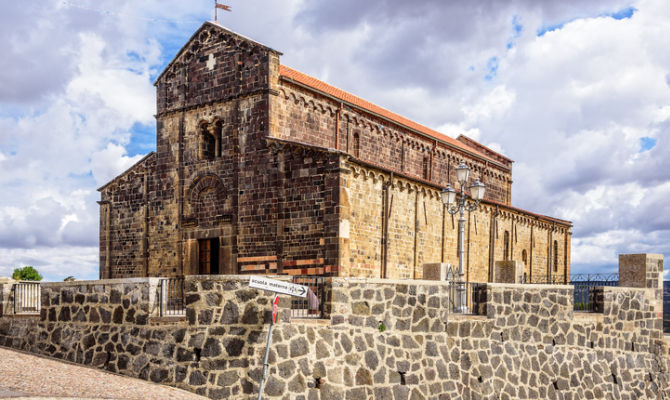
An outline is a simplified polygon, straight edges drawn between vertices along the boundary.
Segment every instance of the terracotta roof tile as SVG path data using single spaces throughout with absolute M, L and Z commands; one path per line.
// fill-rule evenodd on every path
M 308 75 L 283 65 L 280 65 L 280 76 L 284 77 L 299 83 L 356 106 L 386 118 L 392 121 L 429 136 L 449 144 L 454 147 L 464 150 L 484 159 L 500 163 L 500 162 L 467 145 L 466 144 L 404 117 L 383 108 Z

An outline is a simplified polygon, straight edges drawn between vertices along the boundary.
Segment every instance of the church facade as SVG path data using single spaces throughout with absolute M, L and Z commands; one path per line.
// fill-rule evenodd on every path
M 443 207 L 439 194 L 448 183 L 455 184 L 455 167 L 463 161 L 470 167 L 470 176 L 486 183 L 486 194 L 478 209 L 466 216 L 466 279 L 480 283 L 491 279 L 495 261 L 514 260 L 523 263 L 525 276 L 531 280 L 568 276 L 570 268 L 571 222 L 516 209 L 511 203 L 513 161 L 466 137 L 451 138 L 279 63 L 282 53 L 207 21 L 190 39 L 157 79 L 157 149 L 100 189 L 100 278 L 205 274 L 275 274 L 374 277 L 422 279 L 423 264 L 444 262 L 457 265 L 458 222 Z

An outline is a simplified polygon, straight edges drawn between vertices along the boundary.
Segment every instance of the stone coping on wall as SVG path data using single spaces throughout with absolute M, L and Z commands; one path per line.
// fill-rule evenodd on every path
M 588 311 L 574 311 L 573 315 L 574 319 L 582 323 L 586 323 L 590 322 L 597 323 L 604 323 L 604 314 L 600 313 Z
M 332 277 L 332 282 L 358 284 L 374 284 L 397 285 L 419 285 L 426 286 L 437 285 L 441 286 L 453 283 L 452 281 L 423 280 L 419 279 L 400 279 L 378 278 L 343 277 Z M 468 282 L 471 283 L 480 283 L 478 282 Z
M 159 277 L 136 277 L 134 278 L 121 278 L 113 279 L 91 280 L 64 281 L 48 282 L 40 282 L 40 286 L 49 287 L 66 287 L 88 285 L 113 285 L 118 284 L 141 283 L 150 283 L 148 284 L 158 283 L 160 279 Z
M 573 285 L 549 284 L 523 284 L 501 283 L 487 283 L 488 288 L 508 288 L 521 289 L 519 288 L 528 289 L 539 289 L 543 290 L 560 289 L 571 289 L 575 286 Z
M 301 317 L 292 316 L 290 322 L 290 323 L 294 323 L 307 326 L 312 326 L 317 327 L 324 326 L 328 326 L 332 325 L 331 320 L 329 319 L 324 319 Z
M 633 292 L 637 291 L 642 292 L 646 292 L 653 293 L 654 289 L 652 288 L 646 288 L 630 287 L 608 286 L 601 286 L 605 291 L 610 292 L 618 292 L 622 293 L 629 292 Z
M 8 314 L 4 314 L 0 315 L 2 317 L 8 317 L 14 319 L 34 319 L 39 320 L 40 318 L 40 314 L 22 314 L 6 313 Z
M 161 317 L 157 316 L 151 316 L 148 320 L 150 325 L 156 325 L 171 324 L 175 325 L 180 324 L 187 324 L 187 318 L 184 316 L 165 316 Z
M 447 319 L 450 320 L 476 320 L 485 321 L 490 318 L 485 315 L 468 314 L 458 313 L 451 313 L 447 314 Z

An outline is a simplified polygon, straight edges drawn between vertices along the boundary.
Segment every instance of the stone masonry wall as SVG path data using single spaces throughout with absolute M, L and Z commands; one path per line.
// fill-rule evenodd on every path
M 481 179 L 487 186 L 486 198 L 507 205 L 511 204 L 511 170 L 512 164 L 509 160 L 503 161 L 496 165 L 489 161 L 475 157 L 456 148 L 447 146 L 431 138 L 421 136 L 398 124 L 382 119 L 362 110 L 343 107 L 336 101 L 282 79 L 276 87 L 280 96 L 272 97 L 273 105 L 272 110 L 276 128 L 270 133 L 280 138 L 288 139 L 343 151 L 358 159 L 381 166 L 402 174 L 443 186 L 456 183 L 455 167 L 462 161 L 467 163 L 472 169 L 471 176 Z M 424 169 L 424 159 L 428 166 Z
M 157 78 L 157 150 L 100 189 L 100 279 L 148 276 L 178 276 L 200 274 L 269 274 L 280 273 L 329 276 L 387 277 L 397 279 L 420 278 L 423 264 L 441 262 L 456 264 L 457 233 L 454 217 L 446 215 L 439 200 L 439 189 L 455 181 L 455 168 L 462 160 L 470 166 L 472 179 L 479 178 L 487 185 L 486 200 L 478 213 L 468 214 L 466 280 L 488 282 L 495 261 L 513 259 L 524 263 L 529 278 L 569 274 L 569 222 L 536 215 L 510 207 L 512 161 L 464 138 L 444 142 L 418 133 L 405 126 L 374 115 L 358 107 L 349 107 L 287 78 L 279 62 L 280 53 L 213 23 L 204 23 Z M 469 143 L 490 156 L 492 160 L 464 150 L 460 143 Z M 396 176 L 389 189 L 387 176 Z
M 268 140 L 270 97 L 276 95 L 269 80 L 270 72 L 278 67 L 278 53 L 257 43 L 228 31 L 217 25 L 206 23 L 196 33 L 157 80 L 157 149 L 143 162 L 101 188 L 101 217 L 100 244 L 101 278 L 119 278 L 135 276 L 174 276 L 213 273 L 287 273 L 331 275 L 337 272 L 338 253 L 337 188 L 338 156 L 324 151 L 315 152 L 302 146 Z M 211 247 L 207 257 L 202 257 L 200 245 L 205 239 Z M 211 258 L 218 261 L 218 269 L 202 260 Z
M 458 215 L 451 215 L 446 212 L 436 188 L 399 177 L 388 174 L 347 161 L 341 177 L 340 212 L 340 277 L 383 277 L 398 279 L 422 279 L 423 264 L 443 262 L 458 266 Z M 467 214 L 465 229 L 465 264 L 466 280 L 473 282 L 492 282 L 492 272 L 496 261 L 514 260 L 521 264 L 528 281 L 544 281 L 551 276 L 566 277 L 570 271 L 569 252 L 565 251 L 570 242 L 570 225 L 533 217 L 512 208 L 482 202 L 476 211 Z M 389 210 L 386 217 L 385 208 Z
M 156 153 L 152 152 L 127 171 L 108 184 L 103 187 L 100 205 L 100 278 L 144 276 L 147 270 L 147 259 L 146 222 L 149 215 L 148 204 L 153 202 L 147 197 L 152 195 L 148 186 L 154 186 L 154 179 L 156 168 Z M 129 246 L 134 246 L 135 251 L 126 251 Z
M 484 316 L 466 316 L 447 313 L 450 302 L 447 283 L 426 281 L 401 281 L 331 278 L 327 299 L 328 320 L 291 319 L 287 296 L 280 301 L 280 322 L 276 325 L 270 356 L 270 370 L 265 391 L 266 398 L 289 399 L 514 399 L 663 398 L 670 395 L 670 361 L 667 344 L 662 338 L 651 289 L 603 288 L 603 314 L 583 314 L 572 312 L 572 286 L 488 284 Z M 271 294 L 249 288 L 244 277 L 221 276 L 213 277 L 195 276 L 186 278 L 186 318 L 157 318 L 157 279 L 144 279 L 42 284 L 42 315 L 32 318 L 5 315 L 0 318 L 0 344 L 180 387 L 214 398 L 251 399 L 257 394 L 270 312 Z

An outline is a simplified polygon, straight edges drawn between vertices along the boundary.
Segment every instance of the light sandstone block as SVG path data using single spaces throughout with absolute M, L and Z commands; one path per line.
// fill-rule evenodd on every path
M 429 263 L 423 265 L 423 280 L 434 280 L 443 281 L 447 280 L 447 273 L 449 269 L 449 263 Z
M 508 260 L 504 261 L 495 261 L 494 271 L 493 282 L 500 283 L 521 283 L 523 278 L 524 267 L 523 263 L 512 260 Z

